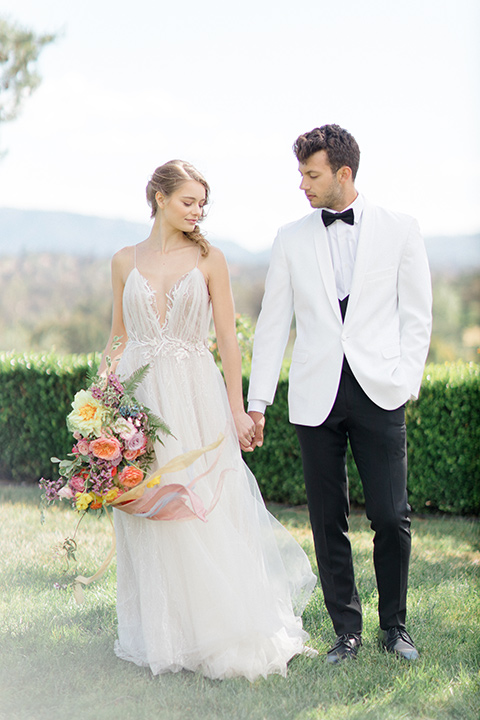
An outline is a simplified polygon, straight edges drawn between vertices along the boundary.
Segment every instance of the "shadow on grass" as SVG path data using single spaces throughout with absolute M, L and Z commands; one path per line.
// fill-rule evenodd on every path
M 480 605 L 473 583 L 479 566 L 467 561 L 475 545 L 475 524 L 452 519 L 413 523 L 416 536 L 410 586 L 409 625 L 421 651 L 421 661 L 411 666 L 377 649 L 376 587 L 372 559 L 372 538 L 368 522 L 361 512 L 352 512 L 351 523 L 357 581 L 365 612 L 364 644 L 357 661 L 333 668 L 325 663 L 324 654 L 335 637 L 323 603 L 321 589 L 317 588 L 304 614 L 304 626 L 311 636 L 311 645 L 320 651 L 319 658 L 296 657 L 290 662 L 287 680 L 274 675 L 251 684 L 243 678 L 215 682 L 190 672 L 153 676 L 148 668 L 141 668 L 116 658 L 113 651 L 116 629 L 113 567 L 96 586 L 88 589 L 84 606 L 75 606 L 69 590 L 53 590 L 54 583 L 61 582 L 57 568 L 29 563 L 6 569 L 1 589 L 0 686 L 2 720 L 151 720 L 301 720 L 391 720 L 420 718 L 424 720 L 477 720 L 479 712 L 478 648 Z M 273 505 L 272 510 L 284 522 L 307 531 L 305 510 Z M 6 502 L 38 504 L 38 490 L 17 488 Z M 13 557 L 17 566 L 16 548 L 23 549 L 26 537 L 19 534 Z
M 444 670 L 432 666 L 431 659 L 426 658 L 412 667 L 378 651 L 371 642 L 367 643 L 356 661 L 341 667 L 329 667 L 322 657 L 314 659 L 296 657 L 290 662 L 287 680 L 277 676 L 257 680 L 253 685 L 244 679 L 213 681 L 189 672 L 152 676 L 151 671 L 117 659 L 113 653 L 113 632 L 98 627 L 93 610 L 82 619 L 80 632 L 64 635 L 62 626 L 40 649 L 35 633 L 5 648 L 11 658 L 9 675 L 10 699 L 5 708 L 11 710 L 11 717 L 59 720 L 64 718 L 92 720 L 157 718 L 161 720 L 179 720 L 187 717 L 193 720 L 284 720 L 298 718 L 336 719 L 347 717 L 351 720 L 386 720 L 390 718 L 475 718 L 474 680 L 459 688 L 454 697 L 430 698 L 430 708 L 423 692 L 423 677 L 430 687 L 438 686 L 441 693 L 447 684 Z M 465 714 L 449 714 L 449 708 L 460 708 L 469 709 Z
M 6 707 L 14 717 L 59 720 L 67 717 L 71 720 L 82 717 L 88 720 L 119 717 L 123 720 L 154 717 L 163 720 L 179 720 L 184 717 L 212 720 L 227 718 L 247 720 L 279 720 L 299 717 L 299 713 L 321 708 L 326 710 L 337 705 L 340 698 L 342 703 L 362 703 L 367 695 L 374 692 L 380 679 L 383 692 L 393 694 L 399 676 L 407 679 L 412 669 L 398 665 L 391 669 L 388 662 L 373 675 L 371 658 L 367 657 L 348 667 L 331 669 L 323 660 L 298 657 L 291 661 L 287 679 L 271 676 L 266 680 L 261 679 L 252 684 L 244 679 L 213 681 L 186 671 L 154 677 L 149 670 L 117 659 L 113 653 L 113 637 L 100 630 L 96 635 L 86 631 L 63 636 L 59 627 L 56 634 L 39 650 L 37 640 L 30 642 L 28 637 L 18 638 L 15 645 L 5 648 L 11 659 L 9 677 L 10 701 Z M 71 701 L 78 697 L 79 707 Z M 22 687 L 23 693 L 14 692 Z
M 72 584 L 75 574 L 69 572 L 65 573 L 58 569 L 32 566 L 20 566 L 12 569 L 8 568 L 2 571 L 0 582 L 0 591 L 11 590 L 18 588 L 27 592 L 31 591 L 49 590 L 57 584 L 62 585 Z

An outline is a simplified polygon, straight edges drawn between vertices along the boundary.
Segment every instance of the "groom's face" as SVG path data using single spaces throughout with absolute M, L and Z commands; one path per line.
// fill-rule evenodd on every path
M 304 191 L 307 198 L 313 208 L 329 208 L 334 210 L 343 209 L 343 189 L 337 178 L 337 174 L 332 172 L 325 149 L 315 153 L 308 158 L 305 163 L 299 163 L 299 171 L 302 176 L 302 181 L 299 188 Z

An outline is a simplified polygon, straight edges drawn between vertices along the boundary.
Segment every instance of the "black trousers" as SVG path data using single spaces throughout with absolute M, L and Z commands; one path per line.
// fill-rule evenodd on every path
M 406 487 L 407 471 L 405 413 L 404 406 L 392 411 L 384 410 L 370 400 L 346 366 L 343 371 L 335 403 L 326 421 L 317 427 L 296 426 L 301 449 L 306 489 L 318 567 L 326 605 L 337 635 L 362 631 L 362 609 L 355 582 L 351 548 L 348 532 L 349 505 L 346 466 L 346 452 L 348 439 L 360 475 L 364 491 L 367 515 L 374 533 L 374 561 L 379 598 L 379 616 L 381 629 L 405 624 L 408 571 L 411 544 L 409 510 Z

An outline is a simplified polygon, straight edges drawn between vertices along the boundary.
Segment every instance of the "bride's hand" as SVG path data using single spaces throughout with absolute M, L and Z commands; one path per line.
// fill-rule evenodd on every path
M 243 411 L 234 414 L 234 420 L 238 438 L 242 451 L 247 452 L 253 452 L 252 441 L 255 436 L 255 424 L 248 414 Z

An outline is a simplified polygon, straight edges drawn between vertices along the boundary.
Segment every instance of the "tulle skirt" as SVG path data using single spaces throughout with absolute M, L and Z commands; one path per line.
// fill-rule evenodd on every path
M 137 391 L 137 398 L 166 420 L 173 434 L 156 447 L 156 466 L 161 466 L 176 456 L 209 444 L 223 436 L 218 449 L 209 452 L 187 470 L 164 476 L 161 483 L 192 483 L 208 512 L 206 520 L 158 521 L 128 515 L 120 510 L 114 511 L 117 540 L 117 593 L 118 639 L 114 647 L 118 657 L 149 668 L 155 674 L 183 670 L 198 671 L 213 679 L 243 676 L 251 681 L 271 673 L 286 674 L 287 663 L 294 655 L 304 652 L 308 637 L 302 626 L 301 615 L 316 582 L 305 552 L 266 509 L 254 477 L 242 459 L 222 378 L 209 353 L 180 359 L 168 356 L 150 360 L 150 372 Z M 127 347 L 119 367 L 119 374 L 125 377 L 145 361 L 140 352 Z

